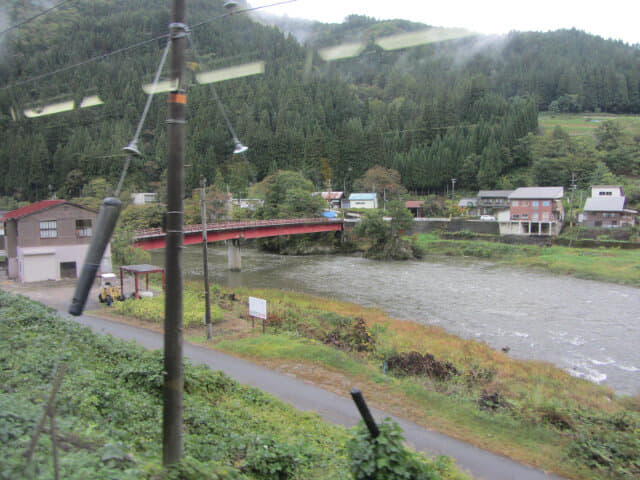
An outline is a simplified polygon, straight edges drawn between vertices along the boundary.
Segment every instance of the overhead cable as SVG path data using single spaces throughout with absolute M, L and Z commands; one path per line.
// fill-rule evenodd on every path
M 130 45 L 111 52 L 93 57 L 71 65 L 67 66 L 21 81 L 1 87 L 0 90 L 5 90 L 28 84 L 67 71 L 86 65 L 93 62 L 99 61 L 114 55 L 138 48 L 145 45 L 170 36 L 169 32 L 131 45 Z M 286 0 L 271 4 L 239 10 L 214 17 L 196 24 L 190 27 L 192 29 L 197 28 L 217 20 L 240 13 L 254 11 L 295 2 L 298 0 Z
M 0 36 L 5 34 L 12 30 L 20 27 L 48 13 L 53 10 L 58 8 L 64 4 L 72 0 L 63 0 L 57 4 L 31 17 L 11 26 L 0 32 Z

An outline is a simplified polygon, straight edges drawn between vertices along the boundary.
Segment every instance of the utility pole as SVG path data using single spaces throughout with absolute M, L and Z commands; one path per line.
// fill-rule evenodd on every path
M 574 197 L 574 193 L 577 187 L 575 173 L 572 173 L 572 178 L 570 187 L 571 191 L 570 206 L 570 227 L 573 227 L 573 209 Z
M 456 179 L 454 178 L 451 179 L 452 187 L 452 193 L 451 197 L 453 201 L 454 198 L 455 192 L 455 187 Z
M 167 122 L 168 150 L 167 220 L 165 268 L 167 274 L 165 303 L 164 340 L 163 426 L 163 465 L 167 466 L 178 462 L 182 459 L 183 449 L 183 299 L 182 259 L 184 238 L 183 229 L 184 166 L 185 122 L 186 94 L 184 78 L 185 74 L 185 52 L 187 39 L 186 14 L 186 0 L 172 0 L 170 31 L 171 39 L 170 78 L 176 88 L 169 93 Z
M 208 271 L 208 255 L 207 232 L 207 225 L 206 202 L 205 204 L 206 196 L 206 178 L 203 177 L 201 184 L 201 210 L 202 222 L 203 262 L 205 297 L 205 320 L 207 340 L 212 340 L 211 310 L 210 303 L 210 293 Z

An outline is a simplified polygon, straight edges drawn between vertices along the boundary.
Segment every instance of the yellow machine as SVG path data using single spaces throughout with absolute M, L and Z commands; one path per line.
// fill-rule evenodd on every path
M 122 300 L 124 299 L 120 291 L 120 287 L 115 284 L 117 278 L 115 274 L 111 273 L 106 273 L 101 275 L 101 284 L 100 291 L 98 297 L 100 303 L 105 303 L 110 307 L 114 300 Z

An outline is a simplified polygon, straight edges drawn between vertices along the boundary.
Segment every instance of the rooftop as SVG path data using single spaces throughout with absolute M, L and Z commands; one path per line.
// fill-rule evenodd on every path
M 374 200 L 378 197 L 376 193 L 353 193 L 349 196 L 349 200 Z
M 502 197 L 507 198 L 515 191 L 511 190 L 480 190 L 478 193 L 478 197 L 481 198 L 486 197 L 491 198 Z
M 1 221 L 5 221 L 11 219 L 17 219 L 34 213 L 39 211 L 44 210 L 63 203 L 69 203 L 65 200 L 44 200 L 7 212 L 0 220 Z
M 614 197 L 592 197 L 588 198 L 585 204 L 584 211 L 595 212 L 623 212 L 626 198 L 622 196 Z
M 555 186 L 553 187 L 522 187 L 515 190 L 509 197 L 509 199 L 561 199 L 564 195 L 564 187 L 559 187 Z
M 332 191 L 330 192 L 321 192 L 321 197 L 326 200 L 338 200 L 343 198 L 344 197 L 344 193 L 340 191 Z

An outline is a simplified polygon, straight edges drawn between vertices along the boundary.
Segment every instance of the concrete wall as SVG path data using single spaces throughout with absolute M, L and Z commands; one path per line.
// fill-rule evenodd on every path
M 463 231 L 469 231 L 474 233 L 487 234 L 493 234 L 498 235 L 499 231 L 498 222 L 492 221 L 467 220 L 463 219 L 453 219 L 450 221 L 447 219 L 426 219 L 415 219 L 413 230 L 409 233 L 428 233 L 436 231 L 456 232 Z

